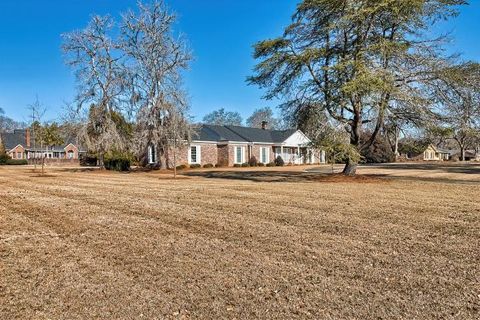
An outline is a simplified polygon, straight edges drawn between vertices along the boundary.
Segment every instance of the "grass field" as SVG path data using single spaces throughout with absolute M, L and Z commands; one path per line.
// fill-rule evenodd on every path
M 68 169 L 48 169 L 44 178 L 27 167 L 0 167 L 0 319 L 162 319 L 166 318 L 239 319 L 283 319 L 300 318 L 323 319 L 480 319 L 480 166 L 404 166 L 362 167 L 363 176 L 352 180 L 324 175 L 328 167 L 319 168 L 317 173 L 305 173 L 301 167 L 255 171 L 246 169 L 233 171 L 189 172 L 174 181 L 169 174 L 139 172 L 126 174 Z

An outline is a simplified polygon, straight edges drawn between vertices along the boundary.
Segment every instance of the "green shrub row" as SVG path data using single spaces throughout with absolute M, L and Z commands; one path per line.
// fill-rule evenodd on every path
M 124 171 L 129 171 L 132 161 L 132 156 L 129 154 L 116 152 L 113 152 L 105 154 L 104 161 L 104 167 L 108 170 L 119 171 L 123 172 Z
M 7 159 L 4 161 L 0 161 L 0 165 L 28 165 L 28 161 L 24 159 L 23 160 L 11 159 Z
M 218 165 L 214 165 L 210 163 L 203 165 L 203 167 L 199 164 L 193 164 L 189 165 L 183 164 L 176 167 L 177 170 L 184 170 L 189 168 L 192 169 L 206 168 L 210 168 L 221 167 Z

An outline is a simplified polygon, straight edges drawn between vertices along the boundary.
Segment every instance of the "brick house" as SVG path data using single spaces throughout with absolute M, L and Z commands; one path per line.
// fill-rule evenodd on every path
M 202 125 L 193 131 L 191 144 L 176 152 L 176 165 L 184 164 L 191 165 L 203 165 L 207 164 L 227 166 L 232 166 L 249 162 L 252 157 L 256 158 L 257 162 L 266 164 L 274 161 L 280 155 L 286 164 L 314 164 L 325 163 L 325 152 L 310 147 L 310 140 L 302 131 L 293 129 L 285 130 L 268 130 L 265 123 L 263 129 L 234 126 Z M 154 146 L 150 146 L 148 150 L 147 158 L 148 164 L 153 165 L 158 164 L 158 156 Z M 173 166 L 172 155 L 167 155 L 169 167 Z
M 67 141 L 64 145 L 46 147 L 39 145 L 35 145 L 34 140 L 31 136 L 30 129 L 17 129 L 10 133 L 6 133 L 2 135 L 1 139 L 7 154 L 13 159 L 22 160 L 30 160 L 36 158 L 38 159 L 45 158 L 50 161 L 61 160 L 70 161 L 78 161 L 81 155 L 86 153 L 86 151 L 80 149 L 77 144 L 71 141 Z

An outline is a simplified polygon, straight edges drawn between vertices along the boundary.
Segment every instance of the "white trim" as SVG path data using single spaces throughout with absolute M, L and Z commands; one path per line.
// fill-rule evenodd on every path
M 266 164 L 270 163 L 270 148 L 268 147 L 260 147 L 260 159 L 259 159 L 261 163 Z M 263 160 L 262 154 L 262 151 L 265 152 L 265 161 L 261 161 Z
M 190 145 L 188 149 L 188 164 L 201 164 L 201 145 Z M 192 162 L 191 151 L 194 146 L 196 149 L 196 161 L 194 162 Z
M 192 143 L 197 144 L 197 143 L 208 144 L 217 144 L 220 142 L 218 141 L 206 141 L 196 140 L 192 140 Z
M 78 147 L 77 147 L 72 143 L 70 143 L 63 148 L 65 150 L 66 150 L 68 146 L 69 148 L 70 144 L 72 146 L 76 149 L 77 149 L 78 152 Z
M 20 146 L 21 147 L 24 148 L 24 152 L 25 150 L 26 152 L 25 147 L 22 146 L 24 145 L 19 144 L 17 145 L 9 151 L 6 153 L 10 153 L 14 151 L 12 150 L 14 150 L 18 147 Z
M 234 146 L 234 164 L 241 164 L 245 163 L 245 146 Z M 241 162 L 238 162 L 237 155 L 237 148 L 240 148 L 241 150 Z

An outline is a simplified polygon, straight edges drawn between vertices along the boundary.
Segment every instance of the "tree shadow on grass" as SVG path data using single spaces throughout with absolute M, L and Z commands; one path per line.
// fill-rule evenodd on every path
M 398 170 L 435 171 L 440 171 L 445 173 L 460 174 L 476 175 L 480 175 L 480 164 L 476 163 L 397 163 L 393 164 L 373 164 L 364 166 L 367 168 L 374 168 L 391 170 L 400 169 Z
M 349 183 L 373 183 L 386 182 L 387 179 L 378 178 L 370 175 L 358 175 L 354 177 L 348 177 L 340 174 L 316 173 L 292 171 L 259 171 L 200 171 L 199 172 L 191 171 L 183 173 L 183 175 L 191 177 L 201 177 L 209 179 L 243 180 L 257 182 L 287 182 L 291 183 L 300 182 L 312 182 Z

